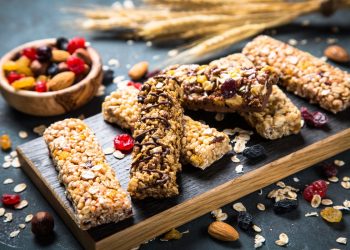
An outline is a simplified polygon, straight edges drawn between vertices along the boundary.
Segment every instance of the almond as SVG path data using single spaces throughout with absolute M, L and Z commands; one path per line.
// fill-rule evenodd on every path
M 235 241 L 239 239 L 239 233 L 230 225 L 226 223 L 220 221 L 216 221 L 212 223 L 211 223 L 208 228 L 208 233 L 214 238 L 223 241 Z
M 52 50 L 52 60 L 55 62 L 65 62 L 68 58 L 70 55 L 70 53 L 66 51 L 62 50 Z
M 49 90 L 54 91 L 61 90 L 66 88 L 70 86 L 74 83 L 75 78 L 75 74 L 74 73 L 69 71 L 70 72 L 63 72 L 56 75 L 47 83 L 47 86 Z
M 338 45 L 332 45 L 330 46 L 329 46 L 325 49 L 324 54 L 326 57 L 336 62 L 343 63 L 345 63 L 350 61 L 350 57 L 348 52 L 342 47 Z
M 148 69 L 148 62 L 144 61 L 143 61 L 136 64 L 129 70 L 128 74 L 130 78 L 134 81 L 137 81 L 141 79 L 147 73 Z

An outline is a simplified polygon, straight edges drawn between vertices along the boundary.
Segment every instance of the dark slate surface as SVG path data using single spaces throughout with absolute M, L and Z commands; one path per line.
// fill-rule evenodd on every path
M 15 46 L 28 41 L 47 37 L 84 35 L 102 55 L 105 63 L 111 58 L 117 58 L 121 63 L 121 67 L 115 70 L 116 75 L 126 75 L 128 65 L 141 60 L 148 60 L 154 69 L 166 55 L 169 48 L 149 48 L 142 42 L 127 46 L 125 42 L 102 38 L 95 38 L 73 29 L 65 24 L 62 25 L 64 15 L 59 10 L 60 8 L 88 2 L 95 3 L 109 3 L 113 1 L 24 1 L 14 0 L 1 3 L 0 14 L 0 30 L 1 38 L 0 51 L 1 55 Z M 14 211 L 14 221 L 8 224 L 0 220 L 0 249 L 9 249 L 13 248 L 30 249 L 44 248 L 55 249 L 77 249 L 81 247 L 71 234 L 67 228 L 31 182 L 20 169 L 1 169 L 0 181 L 10 177 L 14 179 L 16 183 L 26 182 L 29 186 L 22 196 L 30 201 L 29 207 L 20 211 Z M 336 238 L 342 236 L 350 237 L 349 230 L 349 214 L 342 223 L 333 226 L 325 223 L 319 218 L 305 218 L 304 213 L 315 210 L 302 200 L 298 210 L 285 216 L 277 216 L 269 208 L 267 212 L 260 212 L 254 207 L 259 200 L 269 206 L 269 202 L 265 198 L 266 192 L 274 187 L 267 187 L 261 197 L 255 193 L 241 199 L 255 217 L 255 221 L 263 230 L 262 234 L 266 237 L 267 243 L 262 249 L 274 249 L 278 248 L 274 243 L 280 232 L 288 233 L 290 240 L 289 249 L 327 249 L 334 248 L 347 249 L 335 242 Z M 292 24 L 279 29 L 276 37 L 285 41 L 292 37 L 298 40 L 307 39 L 309 43 L 298 46 L 320 57 L 326 45 L 325 39 L 331 37 L 338 38 L 341 45 L 349 46 L 349 12 L 343 11 L 329 19 L 323 19 L 317 15 L 305 17 Z M 226 249 L 230 248 L 241 249 L 249 249 L 253 247 L 253 236 L 242 232 L 240 241 L 233 243 L 222 243 L 211 239 L 206 235 L 207 226 L 212 220 L 208 214 L 181 227 L 181 230 L 189 229 L 191 233 L 184 235 L 182 240 L 170 242 L 162 242 L 155 240 L 142 247 L 146 249 Z M 15 146 L 25 141 L 18 138 L 17 134 L 19 130 L 31 131 L 34 126 L 41 124 L 47 124 L 65 117 L 76 117 L 82 113 L 87 117 L 99 113 L 103 97 L 95 99 L 85 107 L 66 116 L 50 118 L 37 118 L 24 115 L 8 107 L 0 97 L 0 133 L 9 133 L 13 139 Z M 41 210 L 49 211 L 54 214 L 56 224 L 54 237 L 45 242 L 34 240 L 28 226 L 16 239 L 9 239 L 8 234 L 16 229 L 17 225 L 23 221 L 26 214 Z M 329 197 L 339 204 L 345 199 L 350 197 L 349 191 L 343 189 L 338 185 L 333 184 L 330 189 Z M 319 168 L 315 167 L 295 175 L 301 179 L 301 186 L 320 177 Z M 217 55 L 215 57 L 238 51 L 244 43 L 240 43 Z M 229 221 L 234 224 L 234 216 L 231 206 L 226 206 L 223 210 L 229 214 Z M 340 176 L 350 176 L 350 170 L 348 164 L 340 170 Z M 0 184 L 0 193 L 11 192 L 14 185 L 7 186 Z M 349 151 L 335 157 L 350 162 Z M 310 26 L 301 28 L 300 23 L 306 19 L 312 20 Z M 341 32 L 335 33 L 331 32 L 333 26 L 338 26 Z M 115 89 L 115 84 L 107 86 L 107 93 Z M 36 137 L 32 132 L 26 142 Z M 2 165 L 4 153 L 0 152 L 0 162 Z M 316 41 L 315 37 L 321 37 L 321 42 Z M 342 114 L 345 123 L 348 116 Z M 320 135 L 325 131 L 313 131 Z M 291 177 L 288 181 L 292 183 Z M 350 67 L 345 65 L 345 69 Z

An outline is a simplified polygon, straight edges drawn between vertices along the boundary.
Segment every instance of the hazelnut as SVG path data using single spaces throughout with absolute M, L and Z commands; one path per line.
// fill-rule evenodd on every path
M 350 56 L 346 49 L 338 45 L 333 45 L 329 46 L 325 49 L 324 54 L 326 57 L 336 62 L 341 63 L 346 63 L 350 61 Z
M 31 222 L 31 229 L 35 236 L 39 237 L 46 236 L 50 235 L 53 231 L 54 227 L 54 220 L 51 214 L 47 212 L 39 212 L 35 214 Z

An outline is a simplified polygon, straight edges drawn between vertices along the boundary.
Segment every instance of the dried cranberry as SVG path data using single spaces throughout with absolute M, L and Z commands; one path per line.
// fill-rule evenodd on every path
M 23 49 L 22 54 L 23 55 L 30 59 L 31 60 L 36 60 L 37 56 L 37 54 L 36 49 L 31 47 L 32 48 L 27 48 Z
M 24 74 L 20 74 L 16 72 L 11 72 L 7 75 L 7 79 L 10 84 L 13 82 L 22 78 L 26 76 Z
M 7 206 L 12 206 L 18 204 L 20 201 L 20 195 L 16 194 L 3 194 L 2 197 L 2 203 Z
M 326 177 L 332 177 L 336 176 L 338 172 L 338 168 L 335 164 L 331 163 L 326 163 L 328 164 L 324 164 L 323 167 L 324 175 L 325 173 Z
M 129 81 L 127 84 L 127 86 L 132 86 L 139 90 L 141 90 L 142 86 L 142 84 L 141 83 Z
M 322 198 L 324 198 L 326 196 L 327 190 L 327 183 L 323 180 L 320 180 L 316 181 L 311 184 L 304 189 L 303 194 L 304 199 L 308 201 L 311 201 L 314 195 L 318 194 Z
M 36 81 L 35 87 L 35 91 L 38 92 L 46 92 L 47 90 L 47 86 L 45 81 L 38 81 L 37 83 Z
M 80 74 L 84 72 L 85 70 L 84 64 L 85 64 L 83 60 L 79 58 L 74 56 L 70 56 L 67 60 L 67 65 L 68 69 L 75 73 L 76 74 Z
M 327 116 L 325 114 L 318 111 L 316 112 L 311 112 L 305 107 L 301 107 L 300 111 L 303 118 L 308 125 L 316 127 L 321 127 L 327 124 L 328 120 Z
M 77 49 L 82 48 L 86 48 L 85 44 L 86 42 L 84 38 L 76 37 L 72 39 L 71 39 L 68 44 L 67 47 L 67 51 L 71 54 L 73 54 Z
M 236 82 L 237 81 L 231 78 L 229 79 L 227 79 L 221 86 L 221 88 L 222 96 L 226 99 L 233 97 L 236 93 L 237 89 Z
M 114 145 L 115 149 L 124 152 L 128 152 L 132 149 L 134 145 L 134 141 L 132 137 L 130 135 L 126 134 L 119 134 L 121 135 L 117 135 L 114 139 Z

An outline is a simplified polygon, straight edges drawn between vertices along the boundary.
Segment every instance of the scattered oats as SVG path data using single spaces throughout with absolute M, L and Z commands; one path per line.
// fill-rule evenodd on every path
M 121 75 L 119 76 L 114 77 L 113 82 L 113 83 L 118 84 L 118 88 L 120 88 L 119 83 L 121 83 L 125 78 L 126 77 Z M 126 86 L 129 81 L 125 81 L 125 86 Z
M 347 238 L 345 237 L 340 237 L 336 239 L 336 242 L 342 244 L 346 245 L 347 243 Z
M 147 41 L 146 44 L 147 47 L 151 47 L 153 45 L 152 42 L 153 41 Z
M 342 180 L 341 185 L 344 189 L 350 189 L 350 182 L 348 181 L 343 181 Z
M 334 164 L 340 167 L 345 165 L 345 162 L 341 160 L 334 160 Z
M 344 176 L 342 180 L 345 181 L 350 181 L 350 177 L 346 176 Z
M 333 26 L 331 29 L 332 32 L 334 33 L 338 33 L 339 32 L 339 28 L 337 26 Z
M 19 224 L 19 228 L 22 229 L 23 229 L 27 226 L 26 225 L 22 223 L 23 224 Z
M 238 202 L 234 204 L 233 205 L 233 209 L 238 212 L 240 212 L 247 211 L 246 208 L 243 204 L 244 203 Z
M 335 176 L 331 176 L 333 177 L 329 177 L 328 180 L 331 182 L 335 183 L 339 181 L 339 178 Z
M 345 200 L 343 203 L 344 207 L 350 208 L 350 201 L 349 200 Z
M 305 214 L 305 217 L 318 217 L 319 216 L 317 212 L 309 212 Z
M 334 44 L 338 42 L 338 39 L 334 38 L 328 38 L 327 41 L 328 44 Z
M 334 204 L 332 203 L 334 202 L 330 199 L 322 199 L 321 204 L 327 206 Z
M 320 61 L 321 60 L 325 62 L 329 59 L 325 56 L 321 56 L 323 57 L 320 57 Z
M 105 95 L 105 91 L 106 87 L 104 85 L 100 85 L 95 95 L 97 97 L 99 97 Z
M 220 209 L 218 209 L 211 211 L 211 215 L 214 217 L 216 217 L 220 214 L 222 213 L 222 209 L 218 208 Z
M 321 196 L 317 194 L 315 195 L 314 195 L 311 201 L 311 206 L 314 208 L 320 207 L 319 206 L 321 203 Z
M 132 40 L 127 40 L 127 45 L 133 45 L 134 41 Z
M 258 234 L 256 236 L 255 234 L 254 243 L 254 248 L 258 248 L 262 246 L 265 241 L 265 239 L 262 235 Z
M 15 168 L 17 168 L 21 167 L 21 165 L 17 156 L 16 158 L 14 158 L 12 162 L 11 161 L 11 165 Z
M 275 244 L 279 246 L 284 246 L 288 244 L 289 240 L 288 236 L 284 233 L 282 233 L 279 235 L 279 239 L 275 241 Z
M 31 221 L 33 217 L 33 214 L 28 214 L 25 218 L 25 222 L 27 223 Z
M 261 228 L 254 224 L 252 227 L 255 232 L 259 233 L 263 230 Z
M 113 154 L 115 151 L 116 150 L 112 147 L 108 147 L 104 149 L 103 150 L 104 154 L 107 155 Z
M 173 57 L 177 55 L 179 52 L 177 49 L 173 49 L 173 50 L 168 51 L 168 55 L 169 57 Z
M 99 191 L 99 187 L 97 186 L 91 186 L 88 190 L 89 193 L 91 194 L 95 194 Z
M 12 151 L 10 154 L 11 157 L 14 158 L 18 156 L 17 151 Z
M 232 161 L 236 163 L 239 163 L 240 161 L 240 159 L 236 156 L 238 155 L 233 155 L 231 158 Z
M 24 183 L 23 183 L 16 185 L 14 188 L 14 192 L 18 193 L 22 192 L 26 189 L 27 185 Z
M 293 177 L 293 181 L 295 182 L 299 182 L 300 181 L 299 178 L 295 177 Z
M 283 188 L 287 187 L 286 186 L 284 182 L 280 181 L 276 183 L 276 186 Z
M 121 152 L 122 151 L 116 150 L 113 154 L 114 157 L 118 159 L 123 159 L 125 156 L 126 155 Z
M 81 174 L 81 177 L 86 180 L 91 180 L 95 178 L 96 177 L 95 173 L 89 170 L 85 171 L 84 170 Z
M 109 66 L 118 67 L 120 66 L 120 64 L 119 60 L 113 58 L 109 60 L 108 59 L 108 64 Z
M 238 140 L 237 142 L 236 140 L 234 147 L 234 151 L 237 153 L 242 153 L 246 147 L 246 145 L 247 141 L 242 140 Z
M 350 209 L 347 207 L 339 205 L 335 206 L 333 206 L 333 208 L 339 210 L 343 210 L 350 211 Z
M 290 186 L 286 186 L 286 187 L 270 191 L 267 196 L 268 198 L 273 199 L 274 197 L 275 201 L 276 202 L 277 202 L 284 199 L 296 200 L 297 198 L 297 193 L 299 190 Z
M 182 234 L 187 234 L 191 231 L 187 230 L 182 232 L 180 233 Z
M 264 204 L 260 203 L 257 204 L 257 209 L 261 211 L 265 211 L 265 209 L 266 209 Z
M 19 131 L 18 136 L 22 139 L 26 139 L 28 137 L 28 133 L 25 131 Z
M 4 214 L 5 219 L 4 222 L 11 222 L 13 218 L 13 217 L 12 213 L 9 212 Z
M 216 113 L 215 118 L 216 121 L 220 121 L 224 120 L 225 116 L 225 114 L 223 113 Z
M 261 188 L 258 193 L 258 195 L 262 195 L 263 194 L 263 190 Z
M 310 20 L 306 19 L 302 21 L 302 26 L 304 26 L 305 27 L 310 25 Z
M 289 39 L 288 42 L 290 45 L 295 46 L 299 43 L 298 42 L 296 39 Z
M 4 162 L 2 165 L 3 169 L 4 167 L 5 169 L 10 167 L 11 166 L 11 162 Z
M 243 166 L 244 165 L 240 164 L 236 166 L 235 169 L 235 170 L 237 174 L 245 172 L 243 170 Z
M 11 162 L 12 160 L 12 159 L 11 155 L 7 155 L 4 157 L 4 161 L 7 162 Z
M 161 57 L 159 55 L 155 55 L 153 56 L 152 57 L 153 60 L 157 60 Z
M 26 200 L 21 200 L 19 203 L 14 206 L 14 208 L 20 210 L 18 209 L 22 209 L 26 207 L 27 205 L 28 207 L 28 201 Z
M 47 127 L 44 125 L 41 125 L 37 126 L 33 128 L 33 132 L 41 136 L 42 136 Z
M 300 124 L 301 122 L 301 127 L 304 127 L 305 123 L 305 122 L 302 118 L 301 120 Z
M 11 232 L 9 236 L 12 238 L 16 237 L 16 235 L 17 237 L 20 232 L 20 230 L 16 230 L 16 231 Z
M 5 209 L 1 207 L 0 208 L 0 217 L 2 217 L 5 213 Z
M 304 39 L 300 41 L 301 46 L 302 45 L 306 45 L 308 43 L 307 39 Z
M 103 71 L 106 71 L 110 69 L 111 68 L 107 65 L 103 65 L 102 67 Z

